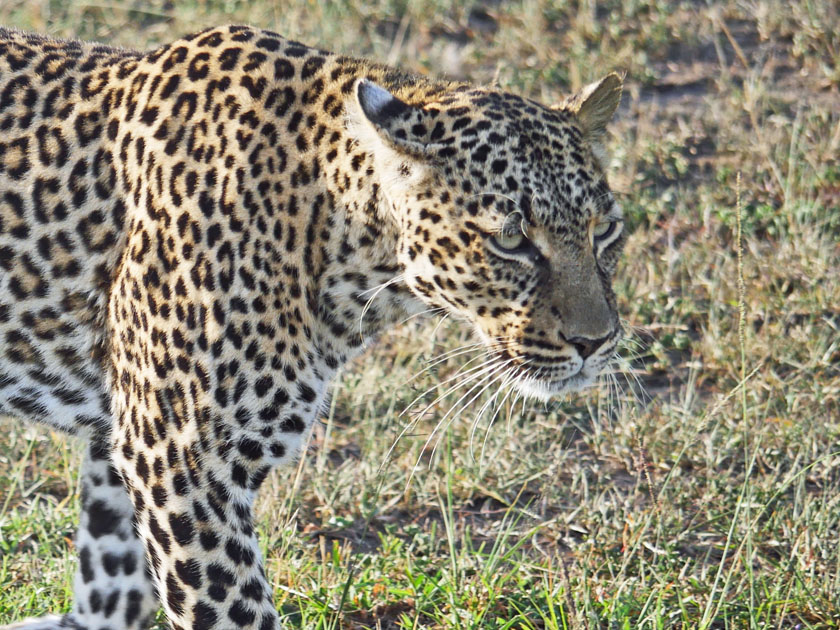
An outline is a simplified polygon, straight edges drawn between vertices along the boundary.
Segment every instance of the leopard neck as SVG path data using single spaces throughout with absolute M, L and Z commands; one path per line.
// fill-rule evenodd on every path
M 324 251 L 322 255 L 322 272 L 317 274 L 317 310 L 322 333 L 320 345 L 328 348 L 327 356 L 336 354 L 339 364 L 361 351 L 368 342 L 400 321 L 426 309 L 403 282 L 402 267 L 398 260 L 399 226 L 394 213 L 383 193 L 372 156 L 365 152 L 346 131 L 342 130 L 338 143 L 345 153 L 324 169 L 323 180 L 326 187 L 327 215 L 323 220 Z

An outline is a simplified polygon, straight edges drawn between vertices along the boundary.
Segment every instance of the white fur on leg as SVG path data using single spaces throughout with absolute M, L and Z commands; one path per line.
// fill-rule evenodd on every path
M 51 614 L 50 616 L 33 619 L 29 619 L 19 622 L 14 623 L 10 625 L 0 626 L 0 630 L 63 630 L 69 626 L 61 626 L 62 618 Z

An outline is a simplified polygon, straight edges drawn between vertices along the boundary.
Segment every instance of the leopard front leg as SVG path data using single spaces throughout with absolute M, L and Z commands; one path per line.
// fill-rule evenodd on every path
M 252 508 L 257 490 L 273 466 L 288 462 L 299 450 L 305 432 L 323 401 L 326 379 L 323 372 L 308 364 L 321 357 L 309 346 L 311 331 L 302 319 L 302 307 L 275 297 L 269 303 L 292 308 L 292 314 L 273 312 L 265 302 L 277 280 L 262 264 L 263 277 L 244 272 L 257 253 L 248 253 L 249 240 L 216 237 L 226 230 L 193 207 L 184 207 L 176 219 L 154 199 L 160 188 L 152 182 L 138 185 L 139 204 L 130 213 L 128 242 L 109 295 L 108 324 L 110 346 L 114 457 L 135 508 L 136 523 L 162 603 L 173 627 L 180 630 L 276 630 L 281 625 L 264 572 L 252 519 Z M 296 334 L 285 343 L 277 332 L 281 323 Z M 234 202 L 225 211 L 236 212 Z M 224 180 L 236 181 L 232 172 Z
M 2 627 L 5 630 L 147 630 L 159 605 L 146 565 L 143 546 L 134 529 L 133 522 L 134 509 L 119 476 L 112 465 L 108 436 L 98 436 L 90 440 L 80 474 L 81 492 L 81 512 L 76 541 L 79 562 L 74 582 L 74 604 L 71 612 L 63 616 L 51 616 Z
M 133 519 L 133 508 L 121 479 L 113 467 L 109 442 L 98 437 L 91 440 L 82 470 L 81 497 L 81 517 L 76 539 L 79 563 L 74 582 L 74 608 L 67 620 L 69 628 L 73 628 L 71 621 L 86 629 L 112 628 L 116 630 L 145 630 L 150 624 L 158 605 L 145 560 L 143 548 L 134 528 Z
M 271 468 L 262 459 L 259 444 L 235 439 L 223 420 L 204 405 L 196 386 L 185 388 L 179 384 L 151 390 L 140 396 L 125 395 L 145 385 L 124 373 L 123 395 L 118 395 L 118 425 L 115 438 L 116 460 L 135 507 L 137 529 L 143 541 L 160 599 L 173 628 L 185 630 L 275 630 L 281 626 L 261 560 L 257 537 L 252 524 L 252 508 L 256 490 Z

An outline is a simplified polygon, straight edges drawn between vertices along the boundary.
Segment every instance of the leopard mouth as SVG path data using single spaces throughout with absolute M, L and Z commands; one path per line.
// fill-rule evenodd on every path
M 503 370 L 509 373 L 504 379 L 507 384 L 524 396 L 538 399 L 545 402 L 557 396 L 579 391 L 593 385 L 604 365 L 595 365 L 576 356 L 565 353 L 553 356 L 517 348 L 509 342 L 503 345 L 504 344 L 490 342 L 491 352 Z M 565 347 L 557 350 L 567 350 Z
M 515 376 L 509 384 L 523 395 L 545 401 L 557 396 L 582 390 L 594 384 L 603 367 L 598 367 L 581 362 L 577 369 L 572 371 L 567 361 L 553 364 L 538 364 L 518 357 Z

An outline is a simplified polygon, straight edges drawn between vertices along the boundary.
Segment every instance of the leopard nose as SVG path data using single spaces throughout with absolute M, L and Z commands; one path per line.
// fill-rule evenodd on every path
M 584 337 L 572 337 L 566 340 L 575 347 L 581 358 L 585 360 L 595 352 L 609 339 L 609 335 L 596 339 L 591 339 Z

